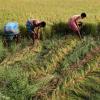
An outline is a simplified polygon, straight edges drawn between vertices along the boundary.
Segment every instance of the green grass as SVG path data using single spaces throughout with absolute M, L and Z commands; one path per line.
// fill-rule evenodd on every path
M 17 20 L 19 22 L 24 24 L 24 22 L 28 19 L 26 18 L 34 17 L 32 18 L 37 18 L 48 21 L 49 24 L 57 21 L 59 22 L 61 20 L 65 22 L 67 21 L 67 20 L 71 15 L 81 13 L 83 11 L 85 11 L 87 14 L 88 15 L 87 20 L 92 22 L 94 22 L 95 18 L 96 15 L 97 17 L 98 19 L 100 15 L 99 16 L 99 12 L 100 6 L 99 5 L 100 1 L 95 0 L 91 0 L 91 4 L 90 1 L 84 0 L 86 1 L 79 0 L 73 1 L 75 0 L 62 0 L 64 1 L 58 0 L 47 0 L 49 1 L 45 0 L 41 0 L 43 1 L 41 3 L 40 0 L 20 0 L 22 1 L 18 0 L 13 1 L 15 0 L 9 0 L 9 2 L 6 0 L 5 1 L 4 3 L 3 0 L 0 0 L 0 9 L 1 7 L 0 11 L 1 15 L 0 21 L 2 25 L 3 24 L 7 21 L 10 20 Z
M 20 0 L 9 0 L 9 2 L 6 0 L 3 3 L 3 0 L 0 0 L 0 23 L 1 29 L 0 29 L 1 31 L 3 27 L 6 22 L 11 21 L 18 21 L 22 26 L 25 25 L 27 19 L 30 18 L 34 18 L 42 20 L 45 20 L 47 22 L 47 26 L 50 26 L 54 24 L 52 23 L 57 23 L 62 22 L 67 23 L 67 22 L 70 17 L 71 16 L 75 14 L 80 14 L 82 12 L 86 12 L 87 14 L 87 19 L 85 19 L 85 22 L 93 23 L 97 23 L 95 22 L 100 21 L 99 15 L 99 11 L 100 7 L 99 5 L 100 1 L 95 0 L 91 0 L 91 2 L 86 0 L 85 1 L 79 0 L 62 0 L 64 1 L 58 0 L 42 0 L 42 2 L 39 1 L 41 0 Z
M 62 0 L 64 1 L 58 0 L 42 0 L 42 2 L 40 2 L 40 0 L 20 0 L 15 1 L 13 0 L 9 0 L 9 2 L 6 0 L 3 3 L 3 0 L 0 0 L 0 34 L 2 34 L 4 25 L 9 21 L 16 21 L 20 24 L 20 28 L 22 36 L 24 36 L 26 35 L 26 31 L 25 26 L 27 19 L 32 18 L 33 18 L 46 21 L 47 25 L 46 29 L 42 30 L 45 32 L 42 32 L 42 39 L 44 39 L 52 36 L 52 35 L 60 33 L 61 34 L 65 34 L 65 31 L 66 29 L 68 33 L 69 31 L 67 24 L 68 20 L 72 15 L 76 14 L 80 14 L 81 12 L 85 12 L 87 13 L 87 17 L 84 21 L 86 24 L 84 28 L 84 32 L 87 34 L 94 34 L 94 35 L 98 33 L 99 31 L 100 30 L 96 27 L 100 25 L 96 23 L 98 23 L 100 22 L 99 13 L 100 6 L 99 5 L 100 1 L 92 0 L 91 2 L 86 0 L 85 1 L 79 0 L 73 1 L 75 0 Z
M 6 49 L 3 48 L 2 43 L 0 40 L 0 63 L 7 57 L 7 53 L 8 53 Z
M 63 37 L 58 39 L 54 38 L 49 40 L 43 41 L 43 45 L 41 42 L 39 47 L 35 48 L 35 50 L 34 52 L 34 48 L 30 49 L 28 47 L 19 52 L 17 52 L 11 56 L 11 55 L 6 58 L 0 65 L 0 88 L 1 94 L 11 99 L 18 100 L 16 99 L 22 100 L 26 100 L 34 95 L 36 95 L 37 91 L 48 85 L 52 78 L 53 78 L 60 75 L 60 73 L 57 73 L 56 70 L 62 71 L 61 69 L 62 67 L 65 71 L 71 63 L 76 62 L 80 59 L 83 59 L 86 53 L 88 52 L 97 45 L 98 45 L 97 42 L 94 41 L 93 38 L 86 38 L 81 41 L 79 41 L 79 39 L 73 36 L 68 36 L 67 40 Z M 74 71 L 72 75 L 64 75 L 63 79 L 62 77 L 63 83 L 64 84 L 66 81 L 66 85 L 62 85 L 64 89 L 66 87 L 68 79 L 70 81 L 79 76 L 83 76 L 84 70 L 82 68 L 81 71 Z M 63 89 L 62 91 L 62 88 L 58 87 L 56 91 L 60 93 L 56 94 L 59 99 L 59 95 L 63 94 L 67 98 L 67 95 L 69 95 L 63 92 L 66 91 Z M 57 99 L 52 99 L 54 100 L 58 100 L 53 93 L 51 97 Z M 93 67 L 89 66 L 87 67 L 86 66 L 86 71 L 90 70 L 88 68 Z M 49 100 L 49 97 L 45 98 L 47 99 L 45 100 Z M 68 98 L 70 97 L 71 94 L 70 93 Z M 68 90 L 68 92 L 69 94 L 70 90 Z M 75 55 L 73 55 L 76 54 L 77 52 L 77 56 Z M 44 97 L 40 99 L 42 100 Z

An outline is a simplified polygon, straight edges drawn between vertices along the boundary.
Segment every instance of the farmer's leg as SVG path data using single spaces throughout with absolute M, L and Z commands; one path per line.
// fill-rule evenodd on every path
M 18 34 L 14 36 L 14 39 L 17 45 L 20 41 L 20 35 Z
M 40 38 L 40 33 L 36 33 L 35 36 L 35 44 L 34 42 L 35 47 L 38 47 Z
M 8 38 L 7 38 L 6 42 L 7 40 L 7 47 L 10 48 L 11 48 L 11 46 L 12 40 Z
M 11 35 L 11 32 L 5 32 L 5 35 L 3 41 L 4 39 L 4 46 L 9 47 L 11 47 L 11 42 L 13 38 L 13 35 Z M 10 34 L 10 35 L 9 36 L 9 34 Z
M 40 32 L 38 32 L 37 37 L 38 40 L 40 40 Z
M 29 33 L 30 35 L 31 40 L 32 39 L 34 45 L 35 39 L 35 34 L 33 33 Z
M 73 31 L 77 33 L 81 40 L 81 35 L 79 26 L 76 25 L 76 23 L 73 23 L 72 26 Z
M 73 34 L 77 33 L 77 27 L 75 22 L 68 22 L 68 26 L 70 30 L 70 34 L 75 35 Z
M 8 47 L 11 47 L 11 45 L 13 41 L 14 37 L 14 33 L 13 32 L 9 32 L 9 34 L 7 35 Z

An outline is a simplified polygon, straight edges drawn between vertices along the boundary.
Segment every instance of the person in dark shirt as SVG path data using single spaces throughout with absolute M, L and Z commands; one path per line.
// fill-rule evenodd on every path
M 28 21 L 27 19 L 26 25 L 27 31 L 29 35 L 32 39 L 33 41 L 33 45 L 35 41 L 37 38 L 39 41 L 40 37 L 40 29 L 45 27 L 46 26 L 46 22 L 37 20 L 35 19 L 29 19 Z

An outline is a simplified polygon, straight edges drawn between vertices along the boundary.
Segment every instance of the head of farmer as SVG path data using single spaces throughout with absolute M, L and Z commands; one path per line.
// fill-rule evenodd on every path
M 37 38 L 39 41 L 40 37 L 40 29 L 45 27 L 46 26 L 46 22 L 45 21 L 41 21 L 34 19 L 29 19 L 28 21 L 27 19 L 26 25 L 27 31 L 29 35 L 32 39 L 33 41 L 33 45 L 35 41 Z
M 19 41 L 19 26 L 17 22 L 9 22 L 5 24 L 4 29 L 4 36 L 3 40 L 4 46 L 9 46 L 7 47 L 11 46 L 11 43 L 14 39 L 17 44 Z
M 82 24 L 81 20 L 85 18 L 86 18 L 86 13 L 81 13 L 81 15 L 75 15 L 70 18 L 68 22 L 68 25 L 70 29 L 79 35 L 80 39 L 82 38 L 80 31 Z

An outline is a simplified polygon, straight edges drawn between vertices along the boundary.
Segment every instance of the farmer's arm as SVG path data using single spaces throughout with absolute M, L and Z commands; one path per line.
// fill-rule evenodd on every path
M 35 28 L 35 34 L 36 34 L 38 39 L 40 39 L 40 27 L 36 27 L 38 28 Z
M 82 37 L 80 33 L 80 30 L 78 30 L 78 34 L 80 38 L 81 40 L 82 38 Z
M 79 16 L 77 17 L 76 17 L 74 21 L 75 21 L 76 24 L 79 28 L 78 22 L 79 24 L 79 20 L 82 18 Z
M 32 36 L 31 36 L 33 41 L 33 45 L 35 41 L 35 34 L 34 30 L 31 30 Z
M 81 38 L 80 29 L 79 24 L 79 20 L 82 18 L 79 16 L 75 18 L 75 22 L 77 26 L 78 36 L 79 34 L 80 40 Z
M 81 40 L 82 36 L 81 38 L 80 28 L 77 22 L 76 26 L 77 24 L 77 31 L 80 38 Z

